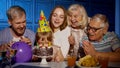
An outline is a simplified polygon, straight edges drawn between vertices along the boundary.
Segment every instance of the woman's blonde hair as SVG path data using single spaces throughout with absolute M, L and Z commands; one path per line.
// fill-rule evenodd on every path
M 83 5 L 76 4 L 72 4 L 68 9 L 68 14 L 71 12 L 78 10 L 80 10 L 80 15 L 82 15 L 82 19 L 79 23 L 81 29 L 83 29 L 87 26 L 88 22 L 88 16 L 86 11 Z M 69 22 L 68 20 L 68 24 L 71 24 Z

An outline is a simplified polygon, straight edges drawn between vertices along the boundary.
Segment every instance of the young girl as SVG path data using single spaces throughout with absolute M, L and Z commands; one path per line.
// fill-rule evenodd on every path
M 62 55 L 63 53 L 64 58 L 66 58 L 69 50 L 69 45 L 70 47 L 69 43 L 68 38 L 70 35 L 70 30 L 68 26 L 67 28 L 67 14 L 65 9 L 63 8 L 65 7 L 60 6 L 56 6 L 52 11 L 49 18 L 49 23 L 52 30 L 53 31 L 54 39 L 53 41 L 55 45 L 59 45 L 57 46 L 61 47 Z
M 56 61 L 59 62 L 64 60 L 60 47 L 55 45 L 52 43 L 54 41 L 52 40 L 53 38 L 51 30 L 50 32 L 37 32 L 36 36 L 36 40 L 38 44 L 36 44 L 40 46 L 40 47 L 44 46 L 42 47 L 52 47 L 53 49 L 53 54 L 52 61 Z M 48 52 L 48 53 L 49 54 L 51 51 Z
M 34 50 L 34 54 L 40 56 L 48 56 L 53 54 L 52 59 L 52 61 L 56 61 L 59 62 L 64 60 L 64 58 L 61 52 L 61 51 L 60 47 L 53 44 L 53 34 L 49 26 L 48 22 L 47 22 L 43 13 L 42 11 L 41 14 L 41 15 L 39 23 L 39 27 L 36 34 L 36 38 L 37 46 L 34 48 L 40 48 L 38 50 L 40 51 L 36 51 L 36 49 Z M 44 49 L 45 47 L 45 51 Z

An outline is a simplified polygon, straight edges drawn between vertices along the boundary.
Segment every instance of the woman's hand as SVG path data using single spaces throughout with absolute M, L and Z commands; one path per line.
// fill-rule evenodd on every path
M 68 40 L 71 45 L 75 45 L 75 40 L 73 36 L 71 34 L 68 38 Z

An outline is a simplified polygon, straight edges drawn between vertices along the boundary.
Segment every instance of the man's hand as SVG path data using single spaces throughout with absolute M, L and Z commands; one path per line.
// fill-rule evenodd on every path
M 85 53 L 90 55 L 95 56 L 96 52 L 96 51 L 93 45 L 88 41 L 83 41 L 82 44 L 83 44 L 83 48 L 85 52 Z
M 28 44 L 28 45 L 32 45 L 32 43 L 30 39 L 26 37 L 21 37 L 21 40 L 19 41 L 22 41 Z
M 6 51 L 10 49 L 10 48 L 9 44 L 5 43 L 7 44 L 1 44 L 0 47 L 0 51 Z

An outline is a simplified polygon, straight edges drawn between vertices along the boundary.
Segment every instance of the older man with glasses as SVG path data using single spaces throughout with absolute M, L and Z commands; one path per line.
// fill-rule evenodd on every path
M 81 46 L 83 47 L 85 54 L 88 54 L 92 56 L 97 58 L 97 60 L 99 56 L 103 57 L 107 57 L 105 56 L 109 57 L 109 61 L 115 62 L 118 61 L 120 62 L 120 41 L 116 34 L 113 32 L 108 32 L 109 24 L 109 23 L 106 16 L 102 14 L 98 14 L 94 15 L 91 19 L 89 24 L 88 25 L 87 30 L 86 33 L 87 31 L 87 36 L 85 37 L 83 37 L 83 42 L 82 40 Z

